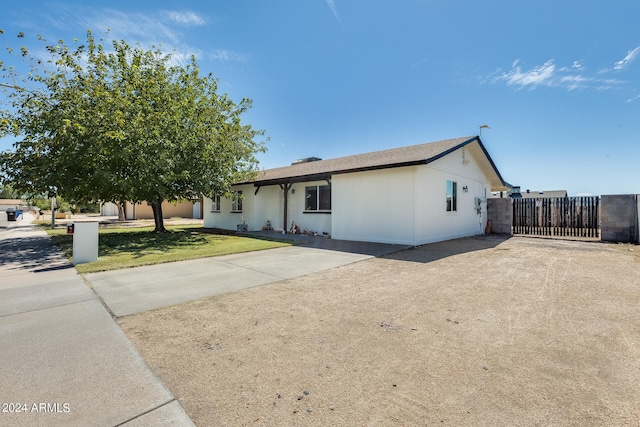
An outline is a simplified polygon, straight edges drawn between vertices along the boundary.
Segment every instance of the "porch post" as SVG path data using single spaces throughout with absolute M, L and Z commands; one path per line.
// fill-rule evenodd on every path
M 286 234 L 288 219 L 287 211 L 288 209 L 288 194 L 290 189 L 292 185 L 292 183 L 283 183 L 285 184 L 280 184 L 281 189 L 283 190 L 284 196 L 284 208 L 283 229 Z

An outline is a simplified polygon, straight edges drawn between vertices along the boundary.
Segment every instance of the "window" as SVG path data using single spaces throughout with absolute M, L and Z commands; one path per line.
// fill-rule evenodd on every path
M 446 186 L 446 211 L 457 211 L 457 183 L 453 181 L 447 181 Z
M 331 185 L 320 185 L 318 186 L 309 186 L 305 187 L 305 211 L 331 211 Z
M 232 209 L 231 207 L 232 212 L 242 212 L 242 191 L 240 190 L 241 191 L 236 191 L 233 193 L 232 204 Z
M 220 207 L 220 199 L 221 199 L 220 195 L 215 195 L 217 196 L 213 196 L 212 201 L 211 211 L 214 212 L 219 212 L 221 208 Z

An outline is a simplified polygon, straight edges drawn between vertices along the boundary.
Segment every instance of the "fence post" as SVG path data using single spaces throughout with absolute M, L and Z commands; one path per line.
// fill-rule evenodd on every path
M 640 226 L 639 219 L 638 195 L 603 195 L 601 201 L 601 210 L 602 214 L 601 229 L 601 240 L 610 242 L 631 243 L 639 243 L 638 230 Z

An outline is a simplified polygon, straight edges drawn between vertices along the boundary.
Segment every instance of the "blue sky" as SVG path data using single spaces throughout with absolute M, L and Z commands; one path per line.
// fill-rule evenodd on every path
M 359 0 L 181 1 L 147 0 L 98 2 L 14 1 L 3 5 L 0 29 L 4 30 L 0 60 L 9 61 L 3 47 L 16 45 L 15 35 L 23 30 L 27 47 L 36 47 L 35 34 L 41 34 L 50 40 L 83 39 L 88 28 L 100 36 L 109 27 L 112 37 L 145 47 L 160 45 L 166 52 L 175 52 L 176 61 L 195 53 L 203 72 L 212 72 L 220 81 L 220 90 L 238 101 L 243 97 L 253 98 L 254 106 L 244 119 L 269 136 L 268 152 L 259 156 L 262 169 L 287 165 L 296 159 L 312 156 L 328 158 L 477 134 L 481 124 L 491 127 L 482 131 L 482 140 L 506 181 L 533 190 L 567 189 L 571 196 L 580 193 L 603 194 L 640 193 L 640 31 L 637 24 L 640 8 L 638 1 L 548 1 L 526 2 L 486 0 L 481 2 L 408 0 L 395 1 Z M 0 140 L 0 149 L 10 148 L 11 140 Z

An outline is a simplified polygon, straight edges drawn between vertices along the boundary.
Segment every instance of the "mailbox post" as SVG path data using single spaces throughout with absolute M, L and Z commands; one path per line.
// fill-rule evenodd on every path
M 94 262 L 98 260 L 98 222 L 76 222 L 67 227 L 67 234 L 73 234 L 73 265 L 90 262 Z

